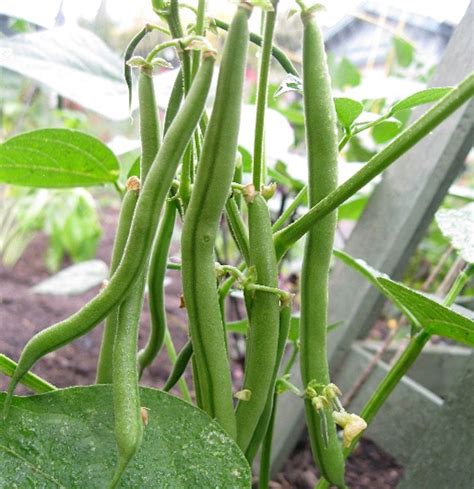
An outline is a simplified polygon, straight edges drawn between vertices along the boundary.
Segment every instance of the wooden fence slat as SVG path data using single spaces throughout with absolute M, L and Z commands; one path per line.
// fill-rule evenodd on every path
M 474 485 L 474 445 L 473 441 L 474 429 L 474 353 L 466 363 L 464 375 L 458 378 L 458 382 L 455 388 L 451 391 L 451 395 L 437 414 L 431 417 L 426 416 L 426 427 L 412 453 L 403 478 L 397 488 L 402 489 L 427 488 L 443 488 L 472 489 Z
M 430 135 L 397 161 L 386 173 L 376 189 L 348 241 L 346 249 L 350 254 L 363 259 L 376 268 L 394 277 L 399 277 L 414 249 L 426 230 L 449 187 L 462 169 L 467 154 L 472 145 L 474 122 L 474 102 L 470 101 L 457 111 Z M 343 319 L 344 323 L 329 335 L 328 351 L 334 381 L 355 338 L 363 337 L 379 313 L 383 302 L 380 295 L 362 278 L 338 262 L 332 273 L 330 283 L 330 305 L 329 324 Z M 430 86 L 447 86 L 456 84 L 473 70 L 472 43 L 473 8 L 472 3 L 457 30 L 456 28 Z M 301 401 L 288 396 L 280 402 L 277 414 L 272 461 L 273 474 L 279 469 L 294 449 L 304 427 L 304 413 Z M 299 365 L 295 365 L 292 374 L 293 383 L 300 383 Z M 416 118 L 422 113 L 421 109 L 414 112 Z
M 448 345 L 441 343 L 439 344 L 429 344 L 426 346 L 409 373 L 410 378 L 444 399 L 455 384 L 457 380 L 464 370 L 466 362 L 472 350 L 462 346 Z M 380 350 L 381 342 L 364 341 L 359 343 L 362 348 L 372 354 Z M 397 341 L 382 357 L 382 361 L 389 363 L 391 359 L 398 349 L 399 345 Z

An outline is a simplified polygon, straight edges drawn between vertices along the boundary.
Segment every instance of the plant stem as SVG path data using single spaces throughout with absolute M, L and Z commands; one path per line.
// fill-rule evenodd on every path
M 263 30 L 264 34 L 259 67 L 259 78 L 257 88 L 256 111 L 256 118 L 254 140 L 253 169 L 253 184 L 258 192 L 264 180 L 265 170 L 265 116 L 268 99 L 268 88 L 269 70 L 271 62 L 272 48 L 272 44 L 276 20 L 278 0 L 272 0 L 273 11 L 264 12 L 264 26 Z
M 177 354 L 170 333 L 167 327 L 165 331 L 164 342 L 171 365 L 175 364 L 177 358 Z M 185 401 L 192 403 L 191 396 L 188 387 L 184 378 L 182 377 L 178 382 L 178 386 L 180 390 L 182 396 Z
M 203 36 L 205 28 L 205 14 L 206 0 L 199 0 L 197 9 L 195 27 L 195 34 L 198 36 Z M 192 78 L 193 80 L 199 67 L 200 59 L 200 55 L 199 51 L 194 51 L 192 57 Z
M 240 252 L 246 263 L 249 263 L 249 242 L 248 231 L 239 211 L 238 205 L 233 196 L 227 199 L 225 210 L 230 232 Z
M 22 384 L 29 389 L 38 394 L 49 392 L 56 390 L 57 388 L 45 380 L 38 376 L 30 372 L 28 372 L 21 381 Z M 5 355 L 0 353 L 0 372 L 11 378 L 17 366 L 16 362 Z
M 272 227 L 273 232 L 275 232 L 284 225 L 286 221 L 290 218 L 299 206 L 302 203 L 306 200 L 307 196 L 307 185 L 305 185 L 299 192 L 294 199 L 290 204 L 279 217 L 275 222 Z
M 299 352 L 299 350 L 298 346 L 296 342 L 292 342 L 292 351 L 289 359 L 283 371 L 283 375 L 289 375 L 291 371 L 296 360 Z
M 300 77 L 298 72 L 293 64 L 287 56 L 281 49 L 274 45 L 272 47 L 272 56 L 278 61 L 281 66 L 286 72 L 295 76 Z M 251 32 L 250 35 L 250 41 L 260 47 L 262 46 L 263 42 L 263 38 L 259 34 Z M 220 19 L 214 18 L 213 20 L 215 24 L 218 28 L 223 30 L 228 31 L 229 27 L 229 24 Z
M 292 224 L 275 234 L 275 244 L 277 257 L 281 258 L 289 247 L 303 236 L 317 222 L 330 213 L 372 180 L 435 128 L 457 109 L 474 95 L 474 73 L 467 77 L 456 87 L 441 99 L 430 109 L 426 112 L 416 121 L 403 131 L 379 153 L 372 157 L 366 165 L 352 177 L 311 208 L 307 213 Z
M 379 124 L 392 116 L 391 111 L 381 116 L 375 120 L 362 125 L 359 127 L 354 129 L 349 133 L 347 131 L 343 138 L 339 144 L 339 151 L 341 151 L 349 141 L 352 138 L 358 134 Z
M 268 489 L 270 480 L 271 458 L 273 435 L 276 415 L 278 394 L 274 393 L 273 398 L 273 402 L 271 415 L 265 436 L 263 440 L 261 453 L 259 479 L 258 489 Z

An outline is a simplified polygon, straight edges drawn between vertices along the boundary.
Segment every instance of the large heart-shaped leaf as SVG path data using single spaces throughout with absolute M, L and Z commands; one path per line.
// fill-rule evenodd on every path
M 32 33 L 20 34 L 12 37 L 0 38 L 0 49 L 9 50 L 10 56 L 0 57 L 0 65 L 37 81 L 51 88 L 65 97 L 112 120 L 122 120 L 129 117 L 127 87 L 123 78 L 123 71 L 121 59 L 105 45 L 102 40 L 90 31 L 77 27 L 66 26 Z
M 378 278 L 377 280 L 389 296 L 396 302 L 403 304 L 418 321 L 421 326 L 431 334 L 437 334 L 448 337 L 466 344 L 470 346 L 474 346 L 474 321 L 431 299 L 423 295 L 418 292 L 403 285 L 385 278 Z
M 32 397 L 14 397 L 8 422 L 0 422 L 0 487 L 74 488 L 101 489 L 109 486 L 116 465 L 116 447 L 113 429 L 112 389 L 109 385 L 70 388 Z M 120 488 L 167 488 L 178 489 L 201 488 L 250 488 L 251 480 L 250 469 L 240 449 L 209 416 L 197 408 L 179 399 L 157 390 L 141 388 L 141 402 L 149 411 L 149 422 L 146 427 L 143 442 L 136 456 L 124 474 Z M 0 393 L 0 405 L 6 396 Z
M 111 150 L 99 140 L 82 132 L 68 129 L 40 129 L 15 136 L 0 145 L 0 182 L 22 186 L 50 188 L 62 188 L 97 185 L 116 181 L 119 174 L 119 162 Z

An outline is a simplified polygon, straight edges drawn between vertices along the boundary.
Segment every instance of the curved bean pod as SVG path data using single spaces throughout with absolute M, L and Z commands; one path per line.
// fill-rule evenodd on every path
M 219 75 L 214 106 L 206 132 L 192 194 L 184 222 L 182 234 L 182 274 L 184 297 L 189 319 L 191 338 L 194 350 L 195 380 L 196 390 L 199 394 L 200 406 L 220 423 L 233 438 L 236 433 L 229 363 L 227 355 L 224 327 L 218 300 L 215 269 L 214 246 L 220 219 L 229 192 L 234 170 L 248 42 L 248 19 L 251 8 L 246 4 L 241 4 L 237 10 L 226 40 Z
M 273 395 L 274 373 L 277 357 L 279 334 L 279 297 L 273 293 L 256 290 L 253 294 L 249 313 L 249 335 L 248 333 L 243 389 L 251 390 L 251 397 L 249 401 L 239 401 L 236 410 L 237 434 L 237 443 L 245 454 L 248 448 L 269 398 Z M 249 217 L 250 264 L 255 267 L 257 284 L 274 288 L 278 288 L 278 266 L 273 246 L 270 216 L 266 202 L 259 192 L 252 195 L 244 195 L 247 201 Z
M 127 466 L 139 448 L 142 440 L 144 427 L 142 419 L 138 379 L 137 360 L 137 350 L 139 321 L 143 304 L 145 280 L 145 276 L 142 271 L 140 278 L 136 281 L 130 294 L 120 305 L 118 313 L 118 324 L 113 351 L 113 399 L 115 430 L 115 435 L 118 451 L 118 462 L 116 470 L 111 486 L 112 489 L 117 486 Z
M 140 171 L 140 177 L 142 182 L 144 182 L 159 150 L 161 141 L 161 133 L 154 87 L 152 69 L 145 66 L 140 68 L 138 89 L 139 105 L 140 131 L 141 150 Z
M 146 259 L 138 279 L 132 286 L 130 291 L 119 307 L 116 334 L 114 339 L 112 372 L 113 384 L 113 397 L 115 428 L 115 435 L 118 451 L 118 464 L 111 487 L 116 487 L 120 480 L 123 473 L 141 444 L 143 433 L 139 388 L 139 379 L 137 367 L 137 356 L 138 334 L 141 314 L 143 306 L 146 278 L 147 261 Z M 152 69 L 142 66 L 139 77 L 139 105 L 141 150 L 140 173 L 143 182 L 146 182 L 147 176 L 159 149 L 161 137 L 152 74 Z
M 303 71 L 304 105 L 308 159 L 309 183 L 308 189 L 309 207 L 313 206 L 337 187 L 337 161 L 338 157 L 337 120 L 331 92 L 330 78 L 327 67 L 323 38 L 313 15 L 302 13 L 304 27 L 303 42 Z M 303 385 L 307 386 L 311 380 L 326 385 L 330 382 L 326 345 L 327 331 L 328 277 L 337 217 L 334 211 L 312 227 L 306 237 L 304 256 L 301 277 L 301 316 L 300 320 L 301 362 L 301 370 Z M 305 400 L 306 417 L 314 459 L 323 476 L 338 487 L 344 487 L 344 464 L 340 442 L 337 437 L 335 424 L 330 409 L 316 411 L 309 400 Z M 327 424 L 327 439 L 320 428 Z
M 141 41 L 149 31 L 149 27 L 145 26 L 133 37 L 127 46 L 125 50 L 124 57 L 124 78 L 127 86 L 128 92 L 128 96 L 129 110 L 131 109 L 132 97 L 132 68 L 128 65 L 128 61 L 130 60 L 133 55 L 135 49 Z
M 271 424 L 274 420 L 274 411 L 276 408 L 275 404 L 276 396 L 273 394 L 275 390 L 275 384 L 288 337 L 291 321 L 292 304 L 290 300 L 280 307 L 279 320 L 279 331 L 277 357 L 273 373 L 272 386 L 272 394 L 268 398 L 267 403 L 248 446 L 247 450 L 245 454 L 247 459 L 251 462 L 255 457 L 262 441 L 264 438 L 271 437 L 268 441 L 271 448 L 271 440 L 273 429 Z M 262 475 L 262 467 L 260 472 Z
M 174 175 L 187 145 L 201 117 L 210 87 L 214 64 L 214 53 L 208 52 L 203 54 L 204 59 L 185 103 L 168 131 L 139 196 L 129 238 L 121 261 L 108 286 L 78 312 L 66 319 L 40 332 L 29 341 L 22 352 L 17 368 L 10 383 L 4 409 L 4 416 L 6 416 L 14 389 L 20 380 L 42 356 L 67 344 L 90 331 L 115 307 L 121 302 L 138 276 L 148 257 L 159 219 L 159 214 L 173 180 Z
M 190 360 L 193 353 L 193 348 L 191 340 L 188 340 L 179 353 L 172 370 L 163 388 L 163 391 L 168 392 L 175 386 L 184 373 Z
M 163 344 L 165 332 L 167 327 L 165 303 L 164 298 L 164 281 L 166 273 L 166 265 L 173 232 L 176 214 L 176 206 L 174 202 L 167 201 L 156 239 L 154 244 L 150 262 L 148 282 L 148 292 L 150 316 L 150 335 L 144 348 L 138 353 L 139 371 L 140 378 L 143 373 L 144 369 L 150 365 L 158 354 Z
M 150 365 L 159 353 L 163 344 L 167 325 L 164 298 L 164 280 L 166 272 L 166 262 L 172 237 L 176 212 L 175 203 L 167 202 L 162 220 L 152 248 L 148 279 L 148 296 L 150 315 L 150 331 L 146 346 L 138 353 L 139 371 L 139 378 L 143 373 L 144 369 Z M 169 100 L 165 116 L 164 127 L 164 134 L 166 134 L 180 108 L 184 94 L 182 74 L 181 69 L 177 75 Z
M 170 96 L 167 108 L 165 115 L 164 124 L 164 133 L 165 135 L 178 112 L 182 102 L 184 93 L 183 79 L 181 70 L 179 70 L 176 77 Z
M 139 100 L 140 134 L 142 150 L 140 164 L 140 175 L 143 183 L 159 149 L 161 139 L 158 114 L 151 69 L 146 67 L 141 67 L 139 78 Z M 107 318 L 104 329 L 101 349 L 98 362 L 97 383 L 112 383 L 112 359 L 113 345 L 117 329 L 118 311 L 114 310 Z M 119 223 L 116 236 L 117 243 L 114 242 L 111 264 L 111 275 L 114 273 L 122 257 L 129 231 L 135 205 L 119 216 Z M 131 207 L 133 205 L 123 201 L 123 206 Z M 138 196 L 135 191 L 135 204 Z M 140 293 L 143 295 L 145 287 L 140 287 L 144 290 Z M 134 293 L 139 293 L 134 287 Z
M 121 261 L 128 237 L 138 197 L 137 189 L 132 187 L 127 190 L 122 202 L 112 253 L 110 268 L 110 277 L 112 277 Z M 118 308 L 114 308 L 107 317 L 104 327 L 100 352 L 97 367 L 96 384 L 102 384 L 112 383 L 112 367 L 113 345 L 117 328 L 118 312 Z

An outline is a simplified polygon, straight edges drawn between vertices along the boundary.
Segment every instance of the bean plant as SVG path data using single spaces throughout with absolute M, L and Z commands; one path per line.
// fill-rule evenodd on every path
M 103 144 L 86 134 L 70 130 L 38 130 L 11 138 L 0 146 L 0 177 L 4 183 L 49 187 L 70 187 L 113 183 L 123 197 L 110 266 L 110 276 L 97 295 L 73 315 L 37 333 L 26 344 L 17 363 L 1 355 L 0 370 L 11 377 L 7 393 L 2 394 L 3 416 L 0 425 L 0 486 L 5 487 L 151 487 L 251 487 L 251 465 L 259 474 L 259 489 L 269 485 L 275 415 L 280 394 L 297 395 L 304 404 L 311 449 L 322 479 L 317 486 L 345 488 L 345 460 L 389 395 L 434 333 L 473 345 L 474 322 L 449 308 L 472 274 L 472 265 L 465 266 L 442 305 L 384 276 L 334 246 L 338 207 L 380 174 L 474 95 L 473 73 L 454 87 L 426 89 L 396 103 L 391 110 L 436 102 L 344 183 L 338 185 L 338 163 L 341 149 L 355 135 L 377 124 L 356 122 L 363 106 L 354 100 L 333 98 L 319 16 L 321 6 L 296 0 L 303 31 L 301 68 L 300 72 L 274 42 L 278 0 L 240 1 L 230 24 L 207 16 L 204 0 L 191 9 L 196 20 L 187 27 L 180 20 L 182 6 L 176 1 L 152 0 L 158 23 L 145 25 L 125 49 L 124 78 L 132 96 L 133 70 L 137 71 L 141 152 L 139 176 L 130 176 L 124 189 L 120 188 L 116 158 Z M 328 326 L 328 282 L 333 256 L 363 274 L 401 309 L 413 325 L 410 343 L 359 414 L 347 412 L 340 402 L 342 392 L 330 379 L 326 342 L 333 326 Z M 308 184 L 273 223 L 268 203 L 278 189 L 268 176 L 265 148 L 273 136 L 264 132 L 269 93 L 269 74 L 272 61 L 296 84 L 303 97 L 308 174 Z M 104 322 L 95 386 L 58 389 L 30 371 L 40 359 L 92 331 Z M 250 41 L 259 47 L 255 132 L 251 174 L 243 178 L 237 148 Z M 177 355 L 167 326 L 164 289 L 166 270 L 180 269 L 190 339 Z M 181 63 L 164 117 L 157 110 L 153 73 L 166 63 L 159 55 L 166 48 L 175 48 Z M 289 250 L 305 237 L 300 285 L 300 316 L 294 316 L 293 294 L 280 286 L 279 269 Z M 140 378 L 166 344 L 174 366 L 162 391 L 141 387 Z M 246 337 L 244 373 L 241 385 L 233 383 L 229 352 L 230 331 L 238 331 Z M 241 258 L 237 265 L 216 262 L 216 243 L 225 218 Z M 236 289 L 243 291 L 246 318 L 238 324 L 227 320 L 227 297 Z M 79 471 L 73 460 L 55 465 L 54 447 L 67 442 L 87 464 Z M 138 352 L 138 333 L 146 289 L 151 318 L 150 333 L 145 347 Z M 141 40 L 154 30 L 169 36 L 143 57 L 133 55 Z M 181 261 L 171 263 L 168 258 L 174 228 L 181 227 Z M 42 444 L 45 420 L 57 427 L 51 454 Z M 249 18 L 256 9 L 262 9 L 262 34 L 249 33 Z M 206 31 L 227 31 L 222 51 L 212 44 Z M 294 385 L 288 373 L 299 356 L 302 385 Z M 38 394 L 27 398 L 13 396 L 19 382 Z M 182 377 L 189 363 L 193 367 L 192 395 Z M 306 198 L 310 209 L 293 222 L 290 218 Z M 210 96 L 216 58 L 220 63 L 215 92 Z M 178 384 L 183 401 L 166 393 Z M 18 467 L 34 468 L 26 480 Z M 288 361 L 285 352 L 289 341 L 294 346 Z M 205 107 L 209 98 L 213 98 L 212 111 Z

